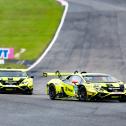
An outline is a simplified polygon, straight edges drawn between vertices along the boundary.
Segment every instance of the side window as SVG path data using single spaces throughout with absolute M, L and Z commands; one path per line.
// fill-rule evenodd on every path
M 78 81 L 79 84 L 83 83 L 82 82 L 82 80 L 80 76 L 74 75 L 70 77 L 70 82 L 73 83 L 71 82 L 75 80 Z

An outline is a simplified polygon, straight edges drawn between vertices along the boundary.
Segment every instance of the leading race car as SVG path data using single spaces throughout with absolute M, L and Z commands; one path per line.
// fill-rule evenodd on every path
M 32 94 L 33 90 L 33 76 L 29 77 L 25 69 L 0 69 L 0 93 L 9 93 L 7 92 L 12 93 L 10 92 L 14 93 L 12 92 L 16 93 L 18 92 L 28 94 Z
M 118 80 L 110 75 L 101 73 L 90 73 L 82 72 L 80 73 L 76 71 L 77 72 L 71 73 L 61 73 L 58 71 L 54 73 L 48 73 L 44 72 L 43 75 L 44 77 L 51 76 L 58 76 L 59 78 L 52 79 L 47 83 L 46 88 L 47 93 L 52 100 L 57 99 L 55 98 L 73 97 L 78 99 L 81 101 L 100 101 L 106 99 L 116 99 L 120 101 L 121 102 L 125 102 L 126 100 L 126 84 L 123 82 Z

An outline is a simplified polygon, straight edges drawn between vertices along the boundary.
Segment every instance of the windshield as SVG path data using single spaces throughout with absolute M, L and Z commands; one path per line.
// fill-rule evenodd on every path
M 87 76 L 83 76 L 83 77 L 86 82 L 99 83 L 111 83 L 109 82 L 114 83 L 119 81 L 115 78 L 111 76 L 95 75 L 85 75 Z
M 0 77 L 26 77 L 27 76 L 26 72 L 18 71 L 0 71 Z

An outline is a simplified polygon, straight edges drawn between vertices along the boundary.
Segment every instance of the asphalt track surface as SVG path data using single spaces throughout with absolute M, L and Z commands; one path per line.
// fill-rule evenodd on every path
M 57 100 L 51 101 L 45 94 L 45 84 L 50 78 L 46 79 L 41 77 L 41 72 L 46 71 L 54 71 L 58 70 L 63 71 L 69 71 L 73 72 L 75 70 L 93 72 L 98 72 L 109 73 L 122 80 L 126 81 L 126 41 L 126 0 L 69 0 L 69 8 L 65 22 L 60 32 L 60 34 L 57 40 L 51 49 L 43 60 L 33 69 L 35 77 L 34 95 L 26 95 L 0 94 L 0 126 L 78 126 L 120 126 L 126 126 L 126 103 L 121 103 L 117 101 L 97 102 L 80 102 L 72 100 Z

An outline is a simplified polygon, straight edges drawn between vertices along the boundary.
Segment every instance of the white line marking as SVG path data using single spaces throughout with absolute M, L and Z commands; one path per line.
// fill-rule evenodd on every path
M 19 59 L 21 54 L 25 52 L 27 50 L 25 48 L 21 48 L 20 51 L 21 52 L 16 53 L 14 57 L 17 59 Z
M 42 55 L 34 64 L 30 66 L 27 70 L 28 71 L 32 69 L 38 64 L 41 62 L 39 61 L 42 61 L 48 52 L 56 41 L 60 32 L 61 29 L 64 23 L 65 18 L 68 10 L 69 5 L 68 2 L 67 2 L 63 0 L 58 0 L 56 1 L 60 2 L 62 6 L 65 6 L 65 9 L 63 14 L 62 19 L 58 28 L 53 39 L 52 40 L 50 44 L 46 50 Z

